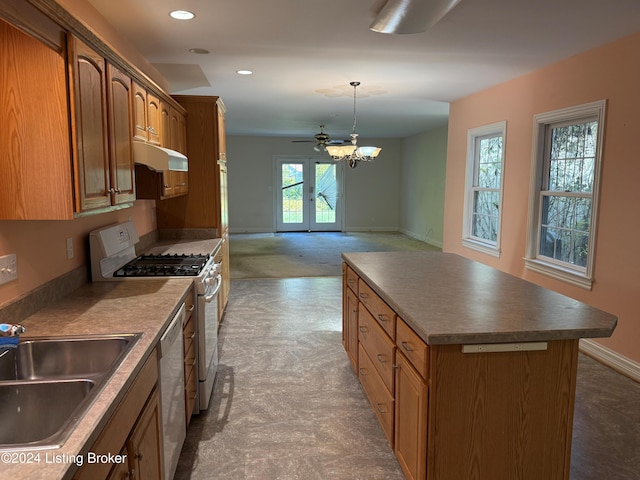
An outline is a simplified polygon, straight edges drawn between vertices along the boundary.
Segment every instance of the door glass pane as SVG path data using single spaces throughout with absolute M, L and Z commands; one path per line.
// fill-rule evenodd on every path
M 336 167 L 335 163 L 315 163 L 315 223 L 335 223 L 336 219 L 336 212 L 337 190 Z
M 289 163 L 282 163 L 282 184 L 282 213 L 283 223 L 287 224 L 296 223 L 303 223 L 303 164 Z

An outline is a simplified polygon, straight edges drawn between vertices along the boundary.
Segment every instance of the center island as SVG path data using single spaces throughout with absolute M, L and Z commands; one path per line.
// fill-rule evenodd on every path
M 610 337 L 616 325 L 616 317 L 578 301 L 458 255 L 436 252 L 374 252 L 370 253 L 343 253 L 343 344 L 361 383 L 407 478 L 437 480 L 540 480 L 569 479 L 572 430 L 579 338 Z

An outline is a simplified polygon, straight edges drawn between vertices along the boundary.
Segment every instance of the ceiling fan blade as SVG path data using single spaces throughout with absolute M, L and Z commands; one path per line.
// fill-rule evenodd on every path
M 315 140 L 292 140 L 291 143 L 315 143 Z
M 407 34 L 422 33 L 442 19 L 446 14 L 458 4 L 462 0 L 388 0 L 369 28 L 375 32 L 393 34 Z

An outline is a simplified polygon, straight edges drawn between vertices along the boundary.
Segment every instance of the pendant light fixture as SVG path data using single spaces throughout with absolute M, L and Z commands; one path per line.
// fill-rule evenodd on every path
M 351 134 L 351 145 L 331 146 L 327 144 L 326 149 L 330 156 L 336 161 L 347 161 L 350 168 L 355 168 L 360 161 L 372 161 L 382 149 L 378 147 L 368 146 L 358 147 L 357 142 L 356 123 L 357 119 L 356 114 L 356 90 L 361 82 L 349 82 L 354 89 L 353 116 L 353 130 Z

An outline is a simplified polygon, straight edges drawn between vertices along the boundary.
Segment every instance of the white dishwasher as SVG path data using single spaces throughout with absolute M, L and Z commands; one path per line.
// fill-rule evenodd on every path
M 185 306 L 183 303 L 180 308 L 168 326 L 160 341 L 160 382 L 161 406 L 163 425 L 164 479 L 169 480 L 173 479 L 182 447 L 186 436 L 186 422 L 184 388 L 183 322 L 185 317 Z

